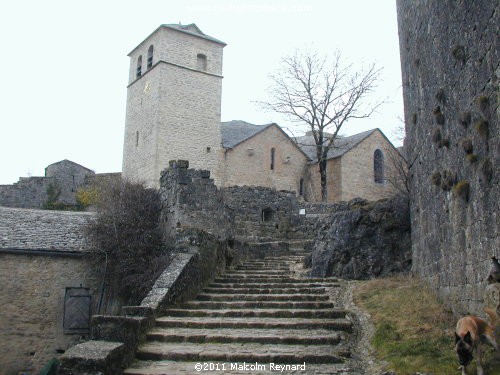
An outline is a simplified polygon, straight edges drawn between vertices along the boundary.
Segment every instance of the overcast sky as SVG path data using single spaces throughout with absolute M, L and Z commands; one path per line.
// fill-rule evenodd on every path
M 0 111 L 1 142 L 0 155 L 0 184 L 9 184 L 17 181 L 20 176 L 43 176 L 45 166 L 66 158 L 101 173 L 121 171 L 126 95 L 129 64 L 128 53 L 161 24 L 169 23 L 196 24 L 205 33 L 225 42 L 223 69 L 222 122 L 237 119 L 257 124 L 276 122 L 286 128 L 288 120 L 262 110 L 253 102 L 266 99 L 266 88 L 269 84 L 268 74 L 278 69 L 282 57 L 293 53 L 296 49 L 313 48 L 324 54 L 339 49 L 346 60 L 357 64 L 374 62 L 384 68 L 376 96 L 389 101 L 369 119 L 345 125 L 343 133 L 347 135 L 378 127 L 390 138 L 403 113 L 400 64 L 395 0 L 278 1 L 194 0 L 133 1 L 125 0 L 60 0 L 26 0 L 5 2 L 0 13 L 0 71 L 3 75 L 0 87 L 1 104 Z

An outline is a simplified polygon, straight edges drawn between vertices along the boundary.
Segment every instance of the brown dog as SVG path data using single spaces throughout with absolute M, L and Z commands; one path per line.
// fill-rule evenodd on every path
M 491 324 L 482 319 L 475 316 L 467 316 L 460 319 L 457 323 L 455 335 L 455 347 L 460 365 L 461 365 L 462 375 L 466 375 L 466 367 L 469 365 L 473 358 L 473 352 L 476 351 L 477 367 L 477 375 L 485 375 L 482 366 L 481 352 L 480 343 L 486 343 L 494 347 L 496 351 L 500 350 L 496 342 L 494 332 L 494 328 L 498 322 L 499 318 L 495 311 L 488 308 L 484 310 L 490 316 Z

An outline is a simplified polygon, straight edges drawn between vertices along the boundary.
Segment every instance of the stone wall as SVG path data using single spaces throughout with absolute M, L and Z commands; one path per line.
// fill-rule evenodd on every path
M 221 194 L 210 177 L 210 172 L 206 170 L 200 170 L 188 169 L 189 165 L 187 161 L 170 161 L 170 168 L 162 171 L 160 193 L 163 204 L 161 223 L 166 238 L 174 238 L 179 229 L 193 228 L 202 230 L 224 240 L 232 236 L 232 215 L 227 211 Z
M 162 174 L 160 191 L 164 205 L 163 216 L 161 220 L 166 235 L 171 237 L 175 236 L 175 232 L 180 229 L 193 228 L 199 229 L 214 235 L 222 240 L 235 240 L 242 242 L 276 241 L 303 237 L 303 233 L 291 224 L 298 216 L 299 210 L 305 203 L 297 197 L 294 192 L 277 190 L 265 187 L 239 186 L 218 189 L 211 178 L 209 171 L 188 169 L 189 165 L 187 161 L 180 160 L 170 163 L 170 168 L 165 170 Z
M 234 231 L 236 239 L 243 242 L 276 241 L 296 238 L 301 236 L 292 225 L 293 219 L 298 216 L 301 205 L 299 200 L 294 192 L 288 191 L 277 191 L 271 188 L 243 186 L 243 187 L 234 186 L 222 189 L 224 202 L 232 213 L 234 220 Z
M 223 162 L 224 164 L 221 185 L 225 187 L 232 186 L 264 186 L 278 190 L 295 191 L 298 195 L 300 180 L 303 176 L 308 159 L 300 150 L 278 126 L 270 126 L 261 132 L 225 152 Z M 271 170 L 271 148 L 275 148 L 274 169 Z
M 76 199 L 75 194 L 77 190 L 85 185 L 88 179 L 94 177 L 95 173 L 91 170 L 69 160 L 65 160 L 52 164 L 46 167 L 45 172 L 45 177 L 52 178 L 55 180 L 56 187 L 60 192 L 57 200 L 63 204 L 76 205 Z
M 111 179 L 119 179 L 122 173 L 110 173 L 96 174 L 91 170 L 69 160 L 64 160 L 52 164 L 46 167 L 44 177 L 21 177 L 18 182 L 11 185 L 0 185 L 0 206 L 8 207 L 29 208 L 44 208 L 48 202 L 49 198 L 48 192 L 51 188 L 56 195 L 51 198 L 56 198 L 54 202 L 56 207 L 65 208 L 77 207 L 76 192 L 81 188 L 87 188 L 91 185 L 105 183 Z
M 330 203 L 342 200 L 342 157 L 327 160 L 327 201 Z M 311 202 L 321 202 L 321 182 L 320 177 L 319 166 L 317 163 L 309 166 L 305 180 L 305 198 Z
M 394 188 L 385 179 L 390 173 L 391 166 L 389 158 L 389 152 L 395 149 L 383 134 L 377 130 L 355 147 L 342 156 L 342 163 L 341 170 L 342 192 L 340 200 L 345 201 L 358 197 L 368 200 L 376 200 L 389 197 L 394 194 Z M 374 173 L 374 152 L 378 149 L 382 151 L 384 164 L 384 180 L 379 183 L 375 182 Z
M 29 177 L 27 178 L 20 178 L 18 182 L 11 185 L 0 185 L 0 206 L 10 207 L 31 208 L 42 208 L 46 202 L 48 197 L 47 192 L 48 187 L 52 184 L 54 184 L 54 178 L 38 177 Z
M 88 288 L 92 302 L 91 309 L 95 314 L 100 295 L 101 276 L 84 255 L 85 244 L 82 228 L 94 215 L 87 213 L 61 212 L 0 207 L 0 296 L 0 370 L 0 374 L 17 375 L 20 370 L 35 374 L 52 358 L 59 356 L 85 334 L 65 334 L 63 328 L 65 288 L 72 287 Z
M 418 158 L 411 172 L 411 207 L 413 258 L 413 271 L 429 282 L 450 305 L 456 314 L 472 313 L 481 314 L 483 306 L 483 295 L 489 270 L 491 255 L 499 256 L 500 240 L 498 236 L 500 204 L 499 173 L 500 133 L 498 125 L 498 95 L 499 59 L 498 28 L 500 15 L 499 3 L 494 1 L 440 0 L 415 1 L 409 0 L 397 0 L 406 132 L 406 145 L 411 160 Z
M 394 154 L 395 150 L 393 146 L 381 132 L 377 129 L 370 135 L 355 146 L 350 149 L 341 156 L 327 161 L 327 192 L 328 202 L 331 203 L 350 200 L 357 197 L 369 200 L 376 200 L 389 197 L 394 194 L 393 186 L 385 180 L 393 173 L 390 158 L 390 152 Z M 315 164 L 310 166 L 306 180 L 306 200 L 313 202 L 317 202 L 321 201 L 321 191 L 319 171 L 319 167 Z M 375 182 L 374 177 L 374 153 L 378 148 L 382 151 L 384 159 L 384 180 L 380 183 Z

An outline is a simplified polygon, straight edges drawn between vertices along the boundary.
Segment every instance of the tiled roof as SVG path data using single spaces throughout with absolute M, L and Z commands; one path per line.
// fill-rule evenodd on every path
M 251 124 L 244 121 L 238 120 L 232 120 L 234 121 L 222 122 L 221 125 L 221 132 L 223 147 L 226 148 L 233 148 L 240 143 L 253 136 L 274 124 L 258 125 Z
M 0 249 L 31 250 L 83 251 L 89 248 L 85 242 L 84 227 L 96 215 L 92 213 L 42 210 L 34 209 L 27 209 L 0 207 Z
M 373 129 L 361 133 L 346 137 L 341 137 L 336 139 L 333 146 L 328 153 L 328 159 L 332 159 L 341 156 L 353 148 L 362 141 L 378 129 Z M 317 161 L 316 154 L 316 149 L 314 137 L 311 135 L 305 135 L 307 136 L 296 137 L 295 139 L 298 145 L 303 151 L 313 162 Z

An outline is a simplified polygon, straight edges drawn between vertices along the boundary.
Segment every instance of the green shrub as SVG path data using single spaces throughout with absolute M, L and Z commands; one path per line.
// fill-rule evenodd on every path
M 459 61 L 463 64 L 465 64 L 466 60 L 466 56 L 465 47 L 461 45 L 454 45 L 451 52 L 454 58 Z
M 439 186 L 441 185 L 441 173 L 439 172 L 435 172 L 431 175 L 431 179 L 430 177 L 432 184 Z
M 489 102 L 489 98 L 486 96 L 482 95 L 478 97 L 477 97 L 476 101 L 481 111 L 485 111 L 487 109 Z
M 446 191 L 450 191 L 453 186 L 455 183 L 456 179 L 455 175 L 451 172 L 447 170 L 446 170 L 442 172 L 441 177 L 441 188 Z
M 439 127 L 435 127 L 432 133 L 432 140 L 434 143 L 438 143 L 442 140 L 442 136 L 441 129 Z
M 493 176 L 493 166 L 490 159 L 488 158 L 484 158 L 486 159 L 483 159 L 480 165 L 480 169 L 487 182 L 491 181 L 491 180 Z
M 481 118 L 475 122 L 474 126 L 476 130 L 481 136 L 486 137 L 488 136 L 489 128 L 488 120 L 487 122 L 485 119 Z
M 462 138 L 461 145 L 462 147 L 466 153 L 467 154 L 472 154 L 473 152 L 473 145 L 472 141 L 468 138 L 464 138 L 463 140 Z
M 466 201 L 469 201 L 470 187 L 469 181 L 465 180 L 460 180 L 453 188 L 453 192 L 455 196 L 459 196 L 460 197 Z
M 470 112 L 464 111 L 466 112 L 462 112 L 459 117 L 459 120 L 462 126 L 467 127 L 468 127 L 471 121 L 471 116 Z
M 84 209 L 90 206 L 93 206 L 97 204 L 99 197 L 99 190 L 97 187 L 93 186 L 94 187 L 80 188 L 78 189 L 75 194 L 77 203 L 80 208 Z
M 473 154 L 471 153 L 466 155 L 467 159 L 470 163 L 476 163 L 478 160 L 478 158 L 476 154 Z

